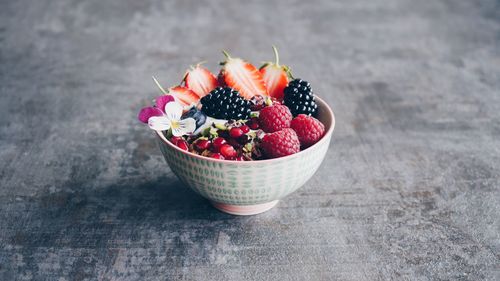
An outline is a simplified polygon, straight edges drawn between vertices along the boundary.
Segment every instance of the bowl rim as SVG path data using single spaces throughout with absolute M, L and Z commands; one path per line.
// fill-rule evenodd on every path
M 330 107 L 324 100 L 315 95 L 315 99 L 319 100 L 322 105 L 324 105 L 324 108 L 332 120 L 331 126 L 323 136 L 320 141 L 309 147 L 297 153 L 282 157 L 277 158 L 260 160 L 250 161 L 238 161 L 217 159 L 203 156 L 196 154 L 183 150 L 169 142 L 161 131 L 155 131 L 160 140 L 170 147 L 188 156 L 211 162 L 217 163 L 221 163 L 237 165 L 258 165 L 258 163 L 267 163 L 278 162 L 295 158 L 299 157 L 309 151 L 314 147 L 319 146 L 328 140 L 327 136 L 332 135 L 334 130 L 335 124 L 335 116 L 332 109 Z

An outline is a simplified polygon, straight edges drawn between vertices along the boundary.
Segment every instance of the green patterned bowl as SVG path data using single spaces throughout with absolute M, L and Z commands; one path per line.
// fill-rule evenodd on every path
M 211 201 L 216 208 L 224 212 L 236 215 L 251 215 L 261 213 L 270 209 L 276 205 L 278 201 L 296 190 L 312 177 L 322 162 L 328 149 L 335 124 L 334 114 L 328 105 L 322 100 L 316 97 L 319 111 L 318 118 L 325 126 L 326 132 L 323 138 L 316 144 L 296 154 L 280 158 L 256 161 L 228 161 L 204 157 L 184 151 L 169 142 L 162 132 L 157 132 L 160 148 L 171 169 L 178 177 L 184 183 L 196 192 Z

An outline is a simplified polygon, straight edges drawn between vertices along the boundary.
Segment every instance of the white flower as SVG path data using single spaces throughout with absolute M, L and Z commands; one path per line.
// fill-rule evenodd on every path
M 165 115 L 161 116 L 154 116 L 149 118 L 148 123 L 149 127 L 154 130 L 159 131 L 163 131 L 171 129 L 174 136 L 181 136 L 187 134 L 193 133 L 196 128 L 196 121 L 192 118 L 181 119 L 183 108 L 179 103 L 175 102 L 168 102 L 165 106 L 164 113 L 165 111 Z

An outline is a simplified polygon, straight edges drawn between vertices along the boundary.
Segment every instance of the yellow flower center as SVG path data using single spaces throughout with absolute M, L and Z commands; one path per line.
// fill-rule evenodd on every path
M 179 122 L 177 121 L 171 121 L 171 128 L 174 129 L 178 129 L 180 126 Z

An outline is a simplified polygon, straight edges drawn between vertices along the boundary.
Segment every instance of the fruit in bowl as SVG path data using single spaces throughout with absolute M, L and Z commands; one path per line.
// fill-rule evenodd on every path
M 328 149 L 335 123 L 333 112 L 325 102 L 313 94 L 310 84 L 304 80 L 292 78 L 289 67 L 279 65 L 275 47 L 276 63 L 268 63 L 258 69 L 248 62 L 238 58 L 233 58 L 225 51 L 226 60 L 217 78 L 208 70 L 198 65 L 185 73 L 184 84 L 164 89 L 154 77 L 154 81 L 165 95 L 156 98 L 154 106 L 143 108 L 139 114 L 139 120 L 149 125 L 157 133 L 160 149 L 171 169 L 181 181 L 202 196 L 210 200 L 215 207 L 224 212 L 239 215 L 250 215 L 263 212 L 275 206 L 278 201 L 304 184 L 318 169 Z

